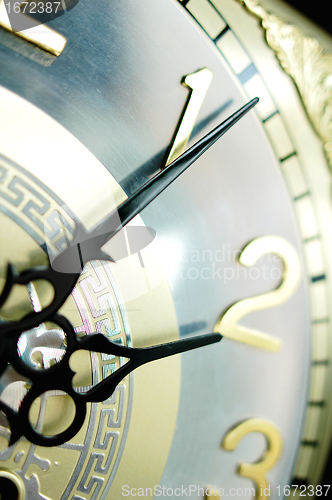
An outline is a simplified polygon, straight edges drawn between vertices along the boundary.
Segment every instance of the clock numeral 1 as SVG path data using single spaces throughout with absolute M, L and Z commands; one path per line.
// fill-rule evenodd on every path
M 181 82 L 190 91 L 189 96 L 180 119 L 173 138 L 171 142 L 165 166 L 166 166 L 172 162 L 184 152 L 188 141 L 192 132 L 196 119 L 209 87 L 213 76 L 213 73 L 208 68 L 204 68 L 193 73 L 186 75 Z
M 226 435 L 223 441 L 222 445 L 225 450 L 233 451 L 241 440 L 248 434 L 254 432 L 260 432 L 266 437 L 267 443 L 267 447 L 262 459 L 255 463 L 241 463 L 238 468 L 238 475 L 251 479 L 254 483 L 256 488 L 256 500 L 264 500 L 270 497 L 271 489 L 265 474 L 275 465 L 280 456 L 282 448 L 282 438 L 280 432 L 275 425 L 268 421 L 260 418 L 254 418 L 245 421 L 230 430 Z
M 270 253 L 275 254 L 281 258 L 284 266 L 283 280 L 279 287 L 274 290 L 264 294 L 239 301 L 229 308 L 222 316 L 216 325 L 214 331 L 219 333 L 228 338 L 259 348 L 271 351 L 279 351 L 281 344 L 281 340 L 271 335 L 244 327 L 237 324 L 243 317 L 252 312 L 276 306 L 283 303 L 291 297 L 295 291 L 300 281 L 300 264 L 298 254 L 292 245 L 286 240 L 280 237 L 270 236 L 254 239 L 245 247 L 240 256 L 239 263 L 245 266 L 252 266 L 263 256 Z
M 0 0 L 0 27 L 1 27 L 11 32 L 44 50 L 56 56 L 60 55 L 64 48 L 66 43 L 66 38 L 50 28 L 44 25 L 36 23 L 36 25 L 23 31 L 13 31 L 8 16 L 4 1 Z

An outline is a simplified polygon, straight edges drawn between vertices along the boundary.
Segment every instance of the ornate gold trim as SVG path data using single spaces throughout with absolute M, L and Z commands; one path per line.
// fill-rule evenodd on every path
M 266 11 L 254 0 L 238 0 L 247 8 L 249 12 L 257 16 L 261 21 L 262 26 L 266 31 L 266 40 L 268 44 L 275 52 L 283 69 L 291 76 L 297 87 L 306 111 L 316 131 L 324 143 L 324 148 L 331 171 L 332 169 L 332 54 L 326 52 L 315 38 L 305 36 L 299 27 L 287 23 L 275 15 Z

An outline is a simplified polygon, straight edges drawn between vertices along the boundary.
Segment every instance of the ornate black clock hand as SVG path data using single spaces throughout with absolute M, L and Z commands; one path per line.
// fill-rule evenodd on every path
M 6 300 L 15 284 L 25 284 L 38 279 L 48 280 L 54 288 L 54 297 L 52 303 L 41 311 L 30 314 L 18 322 L 3 324 L 0 331 L 1 342 L 0 363 L 0 375 L 10 362 L 15 369 L 32 381 L 33 385 L 23 400 L 18 412 L 0 401 L 0 408 L 7 416 L 12 430 L 11 445 L 23 435 L 37 444 L 48 446 L 58 445 L 73 437 L 84 423 L 87 402 L 103 400 L 111 395 L 117 385 L 123 377 L 139 366 L 153 360 L 158 359 L 216 342 L 221 339 L 221 334 L 209 334 L 172 343 L 138 350 L 115 345 L 104 337 L 97 334 L 88 336 L 78 342 L 73 328 L 69 321 L 57 312 L 70 294 L 78 279 L 81 271 L 88 261 L 97 259 L 112 260 L 110 256 L 102 252 L 101 247 L 164 190 L 258 102 L 257 97 L 241 108 L 162 171 L 156 175 L 139 189 L 90 232 L 86 231 L 81 224 L 77 223 L 73 239 L 68 248 L 54 258 L 50 257 L 52 268 L 33 268 L 18 275 L 9 264 L 6 284 L 0 299 L 0 307 Z M 66 335 L 68 346 L 65 354 L 61 361 L 42 373 L 26 365 L 19 356 L 17 350 L 17 341 L 22 332 L 37 326 L 47 320 L 51 320 L 62 328 Z M 67 430 L 56 436 L 42 436 L 33 429 L 29 421 L 29 410 L 34 400 L 49 389 L 62 390 L 71 396 L 76 406 L 76 413 L 73 421 Z M 72 386 L 73 371 L 69 368 L 69 357 L 79 349 L 91 350 L 130 358 L 129 362 L 85 394 L 77 394 Z
M 0 308 L 7 299 L 14 284 L 26 284 L 37 279 L 49 281 L 54 290 L 54 296 L 51 304 L 38 313 L 32 313 L 21 320 L 19 333 L 17 324 L 8 323 L 1 326 L 0 337 L 12 338 L 16 343 L 19 334 L 23 331 L 30 329 L 46 321 L 59 310 L 72 291 L 86 262 L 97 259 L 112 260 L 110 256 L 102 251 L 101 247 L 125 225 L 165 189 L 252 108 L 257 104 L 259 98 L 255 98 L 241 108 L 210 132 L 163 170 L 154 176 L 107 217 L 93 230 L 89 233 L 78 221 L 73 239 L 69 247 L 54 258 L 50 257 L 52 268 L 34 268 L 17 275 L 12 266 L 8 265 L 7 279 L 6 284 L 0 298 Z M 0 375 L 6 366 L 6 360 L 2 361 L 2 355 L 0 351 Z
M 62 444 L 75 436 L 82 426 L 86 415 L 86 403 L 91 402 L 101 402 L 109 398 L 123 378 L 135 369 L 151 361 L 160 359 L 220 341 L 222 337 L 220 334 L 209 334 L 146 348 L 131 348 L 117 345 L 110 341 L 102 335 L 97 334 L 89 335 L 78 341 L 72 327 L 66 319 L 57 314 L 56 320 L 67 333 L 68 347 L 65 355 L 61 362 L 42 372 L 31 368 L 25 369 L 25 375 L 29 377 L 33 384 L 31 389 L 24 398 L 18 412 L 10 408 L 0 400 L 0 409 L 7 415 L 12 431 L 9 444 L 15 443 L 23 435 L 33 443 L 43 446 L 56 446 Z M 76 414 L 73 421 L 65 431 L 54 436 L 46 436 L 39 433 L 33 428 L 29 420 L 29 413 L 31 406 L 36 399 L 50 390 L 58 390 L 63 391 L 71 397 L 75 405 Z M 68 362 L 71 355 L 76 351 L 81 349 L 129 358 L 128 362 L 88 391 L 84 393 L 78 393 L 73 389 L 72 380 L 75 373 L 71 369 Z

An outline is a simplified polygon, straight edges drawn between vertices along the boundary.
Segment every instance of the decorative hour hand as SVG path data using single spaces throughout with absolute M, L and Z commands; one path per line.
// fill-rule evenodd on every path
M 114 236 L 131 220 L 150 203 L 205 152 L 241 118 L 258 103 L 259 99 L 254 98 L 201 139 L 178 158 L 153 177 L 134 193 L 90 232 L 88 231 L 77 221 L 74 236 L 67 249 L 54 257 L 50 256 L 51 267 L 33 268 L 18 276 L 13 272 L 13 268 L 9 264 L 6 285 L 0 297 L 0 308 L 6 300 L 14 284 L 27 284 L 35 280 L 48 280 L 54 289 L 54 297 L 52 302 L 40 312 L 35 312 L 24 318 L 18 323 L 9 323 L 0 327 L 0 338 L 12 343 L 16 341 L 21 332 L 37 326 L 41 323 L 52 318 L 64 303 L 71 293 L 85 264 L 90 260 L 103 259 L 112 261 L 111 257 L 102 251 L 102 246 Z M 5 348 L 0 353 L 0 374 L 1 372 L 1 364 L 5 367 L 6 361 Z
M 125 376 L 136 368 L 151 361 L 220 341 L 221 335 L 217 333 L 181 340 L 171 343 L 142 349 L 130 348 L 114 344 L 99 334 L 89 335 L 78 341 L 71 323 L 57 312 L 72 291 L 86 263 L 91 260 L 114 260 L 102 250 L 103 245 L 114 236 L 161 193 L 205 152 L 259 101 L 255 98 L 237 111 L 174 161 L 149 180 L 91 231 L 88 231 L 77 221 L 73 239 L 66 249 L 54 257 L 50 256 L 51 267 L 34 268 L 19 274 L 9 264 L 6 284 L 0 298 L 0 307 L 6 301 L 14 285 L 25 285 L 36 280 L 45 280 L 50 282 L 54 290 L 53 301 L 43 309 L 27 315 L 18 322 L 9 322 L 1 325 L 0 332 L 1 347 L 0 352 L 0 375 L 9 363 L 22 375 L 31 381 L 31 389 L 27 392 L 17 412 L 0 400 L 0 409 L 8 418 L 11 428 L 11 445 L 23 435 L 35 444 L 45 446 L 56 446 L 70 439 L 76 434 L 83 424 L 86 412 L 86 403 L 91 402 L 102 401 L 113 393 L 116 386 Z M 46 321 L 51 321 L 62 329 L 67 339 L 66 353 L 60 361 L 42 372 L 25 364 L 19 355 L 17 349 L 17 342 L 22 333 Z M 65 392 L 73 399 L 76 410 L 74 420 L 64 432 L 55 436 L 42 436 L 32 427 L 29 420 L 29 411 L 35 400 L 49 390 L 59 390 Z M 130 358 L 129 362 L 86 393 L 77 393 L 71 385 L 74 374 L 69 365 L 70 356 L 76 351 L 81 349 Z
M 14 444 L 23 436 L 37 445 L 44 446 L 58 446 L 73 438 L 81 428 L 85 420 L 87 403 L 104 401 L 111 396 L 122 379 L 136 368 L 152 361 L 160 359 L 194 349 L 220 341 L 222 337 L 218 332 L 145 348 L 131 348 L 115 344 L 102 335 L 96 334 L 86 336 L 79 341 L 69 320 L 57 314 L 53 319 L 63 330 L 66 334 L 67 342 L 67 349 L 62 359 L 57 363 L 47 369 L 39 370 L 27 365 L 22 369 L 22 360 L 17 356 L 12 364 L 23 373 L 30 380 L 31 388 L 22 401 L 18 410 L 15 410 L 0 400 L 0 410 L 7 416 L 11 429 L 10 445 Z M 73 387 L 72 381 L 75 373 L 70 367 L 69 363 L 71 355 L 80 350 L 85 350 L 115 355 L 116 356 L 128 358 L 128 362 L 85 393 L 79 393 Z M 45 435 L 37 431 L 30 422 L 29 416 L 32 406 L 37 398 L 45 396 L 49 390 L 69 395 L 75 406 L 75 415 L 72 421 L 66 429 L 57 435 Z

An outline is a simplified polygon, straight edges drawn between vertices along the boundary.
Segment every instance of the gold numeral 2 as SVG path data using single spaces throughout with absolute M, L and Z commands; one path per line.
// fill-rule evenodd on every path
M 256 238 L 246 246 L 240 255 L 239 262 L 245 266 L 253 266 L 263 255 L 271 253 L 279 256 L 283 262 L 284 268 L 283 280 L 278 288 L 270 292 L 264 294 L 239 301 L 232 306 L 225 312 L 217 323 L 214 330 L 231 339 L 248 344 L 252 346 L 272 351 L 279 351 L 281 344 L 281 340 L 271 335 L 241 326 L 237 324 L 243 317 L 252 312 L 276 306 L 283 303 L 290 298 L 297 288 L 300 278 L 300 265 L 298 255 L 293 246 L 287 241 L 281 237 L 269 236 Z

